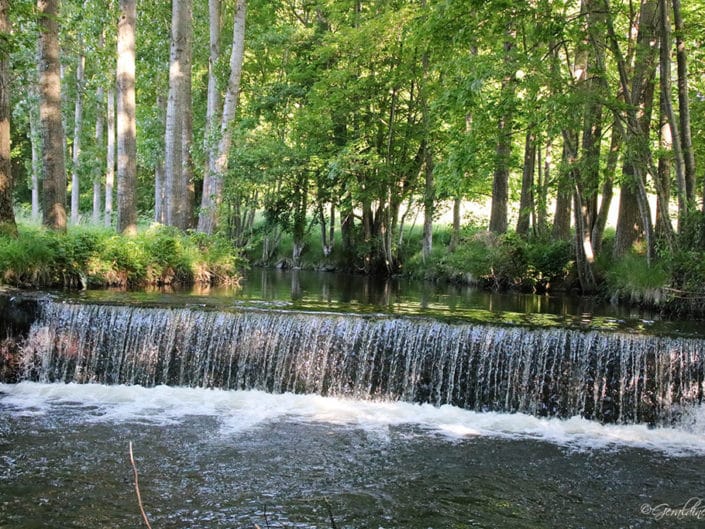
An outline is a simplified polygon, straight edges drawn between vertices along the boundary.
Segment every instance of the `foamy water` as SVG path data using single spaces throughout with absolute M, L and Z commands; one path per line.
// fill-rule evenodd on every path
M 328 423 L 332 425 L 354 427 L 382 434 L 388 427 L 408 425 L 431 435 L 446 436 L 449 441 L 477 436 L 540 440 L 579 450 L 599 450 L 629 447 L 659 451 L 675 456 L 682 455 L 705 454 L 705 411 L 701 405 L 686 416 L 682 424 L 671 427 L 651 428 L 645 425 L 607 425 L 577 417 L 567 419 L 541 418 L 519 413 L 513 414 L 489 412 L 480 413 L 446 405 L 441 407 L 400 402 L 384 402 L 325 397 L 315 395 L 271 394 L 259 391 L 228 391 L 160 386 L 152 388 L 138 386 L 83 384 L 50 384 L 25 382 L 18 384 L 0 384 L 0 409 L 15 415 L 48 415 L 57 407 L 82 408 L 85 422 L 141 422 L 164 425 L 178 423 L 192 416 L 217 417 L 223 436 L 252 429 L 269 422 L 283 421 Z

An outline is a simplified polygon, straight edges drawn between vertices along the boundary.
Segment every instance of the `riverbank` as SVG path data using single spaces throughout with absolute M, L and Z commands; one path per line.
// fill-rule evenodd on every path
M 243 262 L 238 253 L 227 240 L 217 237 L 208 237 L 193 233 L 184 233 L 176 229 L 155 225 L 132 237 L 117 235 L 111 230 L 93 227 L 73 227 L 65 235 L 37 227 L 20 225 L 18 238 L 0 236 L 0 283 L 21 288 L 64 288 L 77 289 L 115 287 L 136 288 L 147 286 L 206 284 L 233 284 L 240 279 Z
M 226 239 L 154 225 L 141 231 L 136 237 L 123 237 L 103 228 L 74 226 L 65 234 L 58 234 L 35 226 L 21 225 L 18 238 L 3 237 L 0 241 L 0 284 L 28 289 L 57 288 L 78 289 L 116 287 L 135 289 L 153 286 L 236 285 L 249 263 L 261 268 L 296 269 L 365 274 L 359 265 L 362 257 L 345 255 L 338 240 L 332 252 L 325 256 L 316 237 L 307 238 L 298 266 L 291 261 L 291 243 L 284 237 L 266 260 L 262 258 L 261 241 L 247 245 L 242 252 Z M 434 249 L 425 260 L 419 251 L 420 241 L 417 232 L 409 231 L 394 276 L 440 284 L 471 286 L 486 291 L 582 296 L 574 264 L 575 249 L 572 242 L 547 238 L 521 238 L 512 233 L 499 236 L 469 226 L 453 245 L 450 230 L 439 229 L 434 235 Z M 637 249 L 619 260 L 611 258 L 612 238 L 608 232 L 601 255 L 593 268 L 598 289 L 593 295 L 608 303 L 625 305 L 685 318 L 705 319 L 705 271 L 701 252 L 670 252 L 650 265 Z M 374 270 L 366 274 L 375 277 Z

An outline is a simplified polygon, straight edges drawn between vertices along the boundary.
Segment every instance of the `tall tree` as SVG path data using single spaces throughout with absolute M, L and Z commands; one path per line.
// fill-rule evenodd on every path
M 185 229 L 189 226 L 190 220 L 188 171 L 183 170 L 188 167 L 188 153 L 190 149 L 190 138 L 184 139 L 191 132 L 188 125 L 191 105 L 190 95 L 192 12 L 191 0 L 172 0 L 172 19 L 169 79 L 169 92 L 167 105 L 165 141 L 165 183 L 166 217 L 167 224 Z
M 104 144 L 104 135 L 105 115 L 101 107 L 104 103 L 105 97 L 105 92 L 103 87 L 99 85 L 96 95 L 96 99 L 99 107 L 96 112 L 95 133 L 95 144 L 101 148 Z M 93 193 L 92 222 L 96 225 L 100 223 L 101 209 L 101 196 L 102 192 L 101 175 L 100 169 L 97 169 L 93 176 Z
M 621 257 L 629 251 L 634 241 L 643 235 L 647 259 L 650 263 L 654 256 L 655 246 L 652 217 L 646 186 L 647 172 L 650 168 L 651 156 L 649 138 L 653 101 L 656 66 L 658 59 L 657 30 L 659 18 L 656 0 L 642 0 L 638 18 L 638 29 L 634 51 L 633 65 L 630 72 L 629 64 L 622 49 L 614 27 L 613 15 L 608 0 L 604 0 L 606 16 L 608 44 L 617 64 L 620 90 L 626 104 L 619 123 L 626 150 L 623 172 L 624 179 L 620 192 L 620 206 L 613 252 L 616 257 Z M 662 216 L 667 233 L 671 233 L 668 211 Z M 660 183 L 656 178 L 655 182 L 658 192 Z
M 113 199 L 115 179 L 116 137 L 116 129 L 115 100 L 116 98 L 115 89 L 111 87 L 107 93 L 106 123 L 107 127 L 106 156 L 105 191 L 104 224 L 108 228 L 112 223 L 113 207 Z
M 659 0 L 659 16 L 660 52 L 659 56 L 660 86 L 661 91 L 660 102 L 661 114 L 670 130 L 670 139 L 673 162 L 675 169 L 680 223 L 682 224 L 694 199 L 694 185 L 686 183 L 686 175 L 679 124 L 674 111 L 671 92 L 671 33 L 669 12 L 671 12 L 667 0 Z M 669 181 L 662 182 L 662 190 L 667 191 Z M 662 210 L 666 210 L 668 205 L 663 205 Z M 661 194 L 662 198 L 666 199 L 665 194 Z
M 677 70 L 677 78 L 681 143 L 683 155 L 688 200 L 692 202 L 695 198 L 696 163 L 692 141 L 688 80 L 687 52 L 685 43 L 684 32 L 685 28 L 681 11 L 681 0 L 672 0 L 675 35 Z M 705 208 L 705 199 L 702 206 Z
M 59 231 L 65 231 L 67 226 L 66 205 L 66 175 L 64 141 L 65 137 L 61 109 L 61 91 L 59 33 L 59 0 L 38 0 L 38 7 L 40 38 L 39 44 L 40 54 L 39 70 L 40 98 L 40 116 L 42 140 L 43 204 L 43 223 L 50 228 Z
M 198 229 L 206 232 L 206 223 L 211 221 L 211 212 L 214 208 L 213 201 L 213 176 L 216 172 L 216 164 L 218 149 L 218 127 L 220 123 L 218 117 L 221 104 L 218 88 L 218 81 L 216 73 L 216 67 L 220 57 L 221 17 L 221 0 L 209 0 L 209 48 L 208 71 L 207 103 L 206 114 L 206 131 L 204 143 L 207 159 L 205 173 L 203 179 L 203 188 L 201 206 L 198 222 Z
M 8 43 L 11 30 L 9 18 L 9 0 L 0 0 L 0 234 L 16 236 L 17 232 L 12 201 L 13 182 L 11 168 L 10 121 L 10 87 L 9 54 Z
M 247 8 L 247 0 L 237 0 L 234 18 L 234 24 L 230 64 L 230 74 L 223 109 L 217 153 L 214 166 L 214 172 L 210 176 L 210 189 L 204 189 L 198 227 L 199 231 L 206 233 L 213 233 L 217 226 L 217 215 L 222 199 L 224 176 L 228 166 L 228 159 L 232 142 L 233 124 L 237 108 L 241 82 L 245 43 L 245 28 Z
M 74 112 L 74 128 L 72 148 L 71 189 L 71 224 L 78 224 L 80 216 L 79 208 L 80 200 L 80 186 L 79 177 L 81 150 L 81 138 L 83 123 L 83 98 L 84 82 L 85 56 L 82 50 L 83 46 L 81 37 L 78 43 L 80 51 L 77 59 L 76 76 L 76 90 Z
M 511 54 L 515 44 L 516 32 L 510 28 L 507 32 L 504 43 L 504 59 L 505 71 L 501 89 L 500 116 L 498 121 L 497 140 L 495 151 L 495 164 L 493 182 L 492 199 L 489 226 L 490 231 L 500 234 L 506 232 L 508 220 L 509 181 L 513 131 L 515 88 L 513 78 Z
M 136 189 L 136 159 L 137 155 L 136 132 L 135 66 L 136 38 L 136 0 L 119 0 L 120 14 L 118 25 L 116 82 L 117 86 L 117 184 L 118 190 L 117 197 L 118 215 L 117 228 L 118 232 L 130 235 L 135 234 L 137 230 Z

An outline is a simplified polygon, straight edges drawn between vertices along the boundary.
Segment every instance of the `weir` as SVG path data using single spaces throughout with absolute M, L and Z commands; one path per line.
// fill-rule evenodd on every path
M 685 410 L 703 401 L 705 339 L 654 336 L 605 331 L 452 323 L 417 317 L 262 310 L 217 311 L 198 308 L 161 308 L 43 301 L 21 349 L 19 379 L 45 382 L 160 385 L 230 389 L 256 389 L 277 393 L 287 392 L 451 405 L 478 411 L 522 412 L 538 416 L 583 417 L 604 422 L 668 424 L 678 419 Z

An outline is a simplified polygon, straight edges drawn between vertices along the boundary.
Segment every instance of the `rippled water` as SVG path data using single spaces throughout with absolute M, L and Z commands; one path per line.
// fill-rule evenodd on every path
M 402 403 L 364 402 L 307 395 L 271 395 L 262 392 L 25 383 L 0 386 L 0 528 L 120 528 L 141 526 L 127 446 L 133 443 L 144 505 L 154 528 L 245 528 L 264 527 L 410 529 L 484 527 L 700 527 L 697 508 L 675 511 L 704 497 L 705 443 L 702 409 L 687 422 L 673 428 L 651 429 L 641 426 L 609 426 L 579 419 L 540 419 L 519 414 L 476 413 L 447 406 L 439 408 Z

